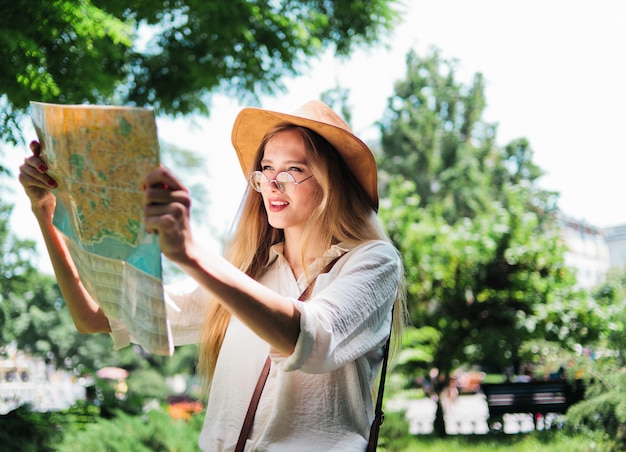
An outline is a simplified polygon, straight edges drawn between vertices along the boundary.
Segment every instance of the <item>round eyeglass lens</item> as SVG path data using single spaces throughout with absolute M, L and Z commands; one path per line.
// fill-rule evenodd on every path
M 287 193 L 291 193 L 295 185 L 295 180 L 291 174 L 284 172 L 280 172 L 276 177 L 275 182 L 277 186 L 282 192 Z
M 264 184 L 270 183 L 274 182 L 279 190 L 285 193 L 291 193 L 296 185 L 295 179 L 290 174 L 286 172 L 282 172 L 277 175 L 276 179 L 272 180 L 268 179 L 261 171 L 254 171 L 249 178 L 249 182 L 252 188 L 257 192 L 261 192 L 263 183 Z
M 255 171 L 250 174 L 249 180 L 248 180 L 250 185 L 255 191 L 260 192 L 261 190 L 261 183 L 264 179 L 267 183 L 267 178 L 259 171 Z

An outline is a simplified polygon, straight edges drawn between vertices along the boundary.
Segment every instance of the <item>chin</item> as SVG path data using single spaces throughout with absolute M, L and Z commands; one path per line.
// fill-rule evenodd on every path
M 268 221 L 269 225 L 275 229 L 285 229 L 286 225 L 283 222 L 270 219 Z

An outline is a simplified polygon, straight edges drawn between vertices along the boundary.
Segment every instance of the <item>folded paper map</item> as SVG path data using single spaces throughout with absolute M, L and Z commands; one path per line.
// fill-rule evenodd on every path
M 119 320 L 126 325 L 133 340 L 148 351 L 169 356 L 173 351 L 170 329 L 166 314 L 162 283 L 161 253 L 156 236 L 145 233 L 141 201 L 143 181 L 146 175 L 160 164 L 159 147 L 153 110 L 143 108 L 79 105 L 61 105 L 31 102 L 31 117 L 42 148 L 41 156 L 49 167 L 48 173 L 59 183 L 53 191 L 58 199 L 53 224 L 62 232 L 83 283 L 90 294 L 99 304 L 107 317 Z

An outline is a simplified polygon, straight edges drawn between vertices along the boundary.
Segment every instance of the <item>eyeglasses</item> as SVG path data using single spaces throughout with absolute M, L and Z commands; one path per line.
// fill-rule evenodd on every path
M 274 183 L 281 192 L 288 194 L 294 192 L 297 186 L 313 177 L 313 174 L 299 182 L 295 181 L 292 175 L 286 172 L 281 172 L 276 175 L 275 179 L 271 180 L 266 177 L 261 171 L 253 171 L 248 180 L 251 187 L 257 192 L 261 192 L 262 184 L 269 184 Z

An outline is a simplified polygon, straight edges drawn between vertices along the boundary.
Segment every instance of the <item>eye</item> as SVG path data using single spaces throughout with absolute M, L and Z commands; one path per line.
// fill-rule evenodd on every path
M 302 169 L 297 167 L 291 167 L 286 170 L 289 172 L 295 172 L 302 173 Z

